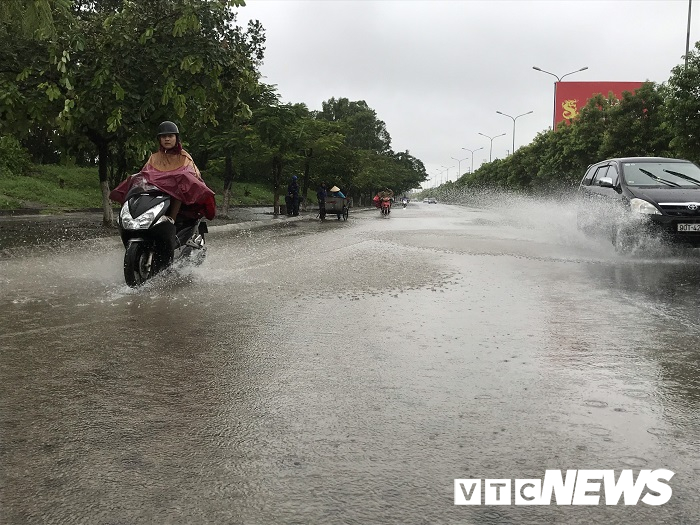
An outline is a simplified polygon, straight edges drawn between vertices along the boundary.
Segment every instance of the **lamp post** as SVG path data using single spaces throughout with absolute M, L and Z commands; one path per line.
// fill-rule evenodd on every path
M 529 112 L 518 115 L 515 117 L 509 115 L 497 110 L 496 113 L 511 118 L 513 121 L 513 128 L 512 147 L 511 154 L 513 154 L 515 150 L 515 135 L 516 123 L 516 119 L 522 116 L 527 115 L 533 113 L 533 111 L 529 111 Z
M 556 94 L 557 82 L 561 82 L 563 78 L 572 74 L 583 71 L 589 68 L 586 66 L 575 71 L 570 72 L 565 74 L 560 77 L 550 72 L 543 70 L 539 67 L 533 66 L 533 69 L 553 76 L 558 79 L 554 84 L 554 93 L 553 116 L 553 121 L 552 130 L 556 129 L 555 128 L 556 122 Z
M 466 160 L 468 159 L 466 158 L 462 159 L 458 159 L 454 157 L 451 157 L 452 159 L 457 161 L 458 163 L 458 179 L 461 175 L 461 161 Z
M 688 12 L 687 31 L 686 42 L 685 63 L 684 70 L 687 70 L 688 63 L 689 47 L 690 38 L 691 20 L 691 16 L 692 0 L 688 0 Z
M 506 135 L 506 133 L 503 133 L 499 135 L 492 137 L 489 136 L 479 132 L 478 134 L 490 139 L 490 153 L 489 162 L 493 161 L 492 160 L 492 148 L 493 140 L 498 137 Z
M 444 166 L 442 166 L 441 177 L 441 186 L 444 179 L 443 175 L 444 175 L 446 171 L 448 177 L 449 175 L 449 168 Z
M 474 152 L 485 148 L 481 147 L 480 148 L 474 149 L 462 148 L 463 150 L 470 151 L 471 155 L 471 169 L 470 173 L 473 173 L 473 156 Z

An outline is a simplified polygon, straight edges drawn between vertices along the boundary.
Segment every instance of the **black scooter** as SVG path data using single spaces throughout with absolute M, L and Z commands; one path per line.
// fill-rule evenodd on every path
M 179 215 L 174 225 L 165 215 L 170 205 L 170 196 L 154 186 L 148 185 L 144 187 L 133 187 L 127 195 L 119 215 L 118 226 L 121 238 L 126 250 L 124 257 L 124 276 L 127 285 L 131 287 L 140 286 L 155 275 L 164 270 L 176 261 L 182 261 L 197 265 L 203 263 L 206 253 L 206 248 L 204 234 L 208 233 L 207 223 L 200 219 L 189 219 Z

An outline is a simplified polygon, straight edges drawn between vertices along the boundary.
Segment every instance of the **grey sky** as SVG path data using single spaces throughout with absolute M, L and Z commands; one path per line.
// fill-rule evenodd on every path
M 668 81 L 672 68 L 684 61 L 689 0 L 575 0 L 523 1 L 495 0 L 247 0 L 247 5 L 239 9 L 238 22 L 244 26 L 248 19 L 259 19 L 267 33 L 266 55 L 262 71 L 265 83 L 276 84 L 283 102 L 305 102 L 311 110 L 320 110 L 322 102 L 334 96 L 366 101 L 386 124 L 395 151 L 406 150 L 423 161 L 433 181 L 446 178 L 444 167 L 450 167 L 449 179 L 457 179 L 457 159 L 461 159 L 461 174 L 469 170 L 472 155 L 461 148 L 485 148 L 474 153 L 474 169 L 488 159 L 490 140 L 477 134 L 506 135 L 493 140 L 493 158 L 503 158 L 512 147 L 512 119 L 496 114 L 497 110 L 515 117 L 531 110 L 535 113 L 516 119 L 516 149 L 530 142 L 538 133 L 552 126 L 554 77 L 531 69 L 534 65 L 560 76 L 588 65 L 588 70 L 565 77 L 564 81 Z M 700 37 L 700 2 L 695 2 L 691 28 L 691 48 Z

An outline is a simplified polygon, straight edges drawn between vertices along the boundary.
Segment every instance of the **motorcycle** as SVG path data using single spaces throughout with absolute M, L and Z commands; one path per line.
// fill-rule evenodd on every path
M 380 207 L 380 211 L 383 216 L 388 217 L 390 213 L 391 209 L 391 202 L 390 198 L 381 198 Z
M 402 201 L 402 205 L 404 209 L 407 207 L 408 201 L 409 200 L 403 199 Z
M 120 235 L 125 248 L 124 263 L 124 275 L 127 286 L 138 287 L 157 274 L 170 267 L 173 263 L 181 261 L 199 265 L 203 262 L 206 255 L 205 235 L 208 231 L 207 224 L 201 218 L 195 219 L 185 217 L 181 212 L 174 225 L 165 214 L 170 206 L 171 197 L 153 185 L 133 186 L 127 194 L 117 222 Z

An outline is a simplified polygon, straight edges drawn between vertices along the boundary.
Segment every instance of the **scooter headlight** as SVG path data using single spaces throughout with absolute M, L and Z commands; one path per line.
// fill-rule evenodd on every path
M 134 230 L 141 229 L 145 229 L 149 228 L 157 216 L 165 207 L 165 202 L 162 202 L 135 218 L 132 217 L 127 203 L 123 205 L 120 215 L 121 224 L 124 229 Z

